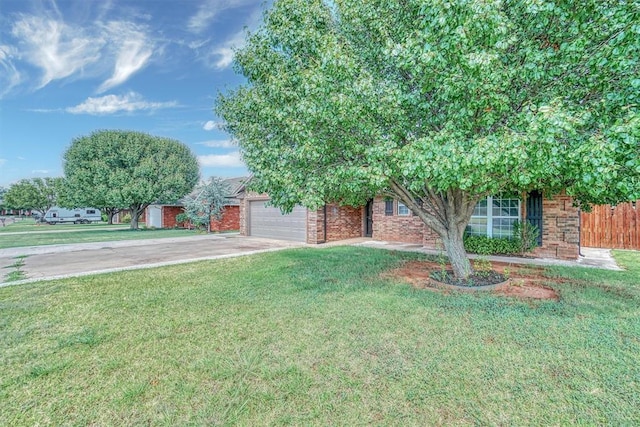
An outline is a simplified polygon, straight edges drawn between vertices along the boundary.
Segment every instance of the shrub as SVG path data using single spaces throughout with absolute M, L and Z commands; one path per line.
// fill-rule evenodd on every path
M 124 223 L 130 223 L 131 221 L 131 215 L 130 213 L 126 213 L 121 219 L 121 222 Z
M 464 245 L 467 252 L 483 255 L 508 254 L 509 255 L 517 254 L 521 253 L 521 243 L 520 239 L 514 238 L 494 238 L 483 236 L 470 235 L 466 234 L 464 238 Z

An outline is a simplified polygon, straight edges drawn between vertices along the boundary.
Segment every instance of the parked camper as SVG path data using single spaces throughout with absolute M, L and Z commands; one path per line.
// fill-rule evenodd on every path
M 101 221 L 101 214 L 100 210 L 93 208 L 82 208 L 68 209 L 57 207 L 53 207 L 47 211 L 44 217 L 44 221 L 50 224 L 66 223 L 83 224 L 88 224 L 92 222 Z

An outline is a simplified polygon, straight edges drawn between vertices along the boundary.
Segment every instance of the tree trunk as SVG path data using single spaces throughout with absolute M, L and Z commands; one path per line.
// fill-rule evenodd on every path
M 456 278 L 466 278 L 471 274 L 472 270 L 471 264 L 468 258 L 465 248 L 464 249 L 463 235 L 456 230 L 449 230 L 448 235 L 442 237 L 444 246 Z
M 139 229 L 139 219 L 140 215 L 145 211 L 146 205 L 142 206 L 132 206 L 130 207 L 131 211 L 131 216 L 130 229 L 135 230 Z
M 113 225 L 113 219 L 114 215 L 113 211 L 109 210 L 107 210 L 108 221 L 108 225 Z

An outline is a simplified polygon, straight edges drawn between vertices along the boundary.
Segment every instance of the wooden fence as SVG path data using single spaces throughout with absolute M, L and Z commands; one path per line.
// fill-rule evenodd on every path
M 604 205 L 594 206 L 591 213 L 581 212 L 581 246 L 590 247 L 620 249 L 631 249 L 640 250 L 640 200 L 634 205 L 631 203 L 620 204 L 612 208 L 610 205 Z

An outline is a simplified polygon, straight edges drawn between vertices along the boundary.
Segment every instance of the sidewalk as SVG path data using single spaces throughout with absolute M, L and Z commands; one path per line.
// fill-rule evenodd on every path
M 508 256 L 484 256 L 473 254 L 468 255 L 470 259 L 483 258 L 493 261 L 516 264 L 525 264 L 547 266 L 557 265 L 562 266 L 596 268 L 619 271 L 624 270 L 618 266 L 611 254 L 611 250 L 607 249 L 581 247 L 581 255 L 578 259 L 574 261 L 543 258 L 531 258 Z M 380 241 L 376 241 L 366 238 L 357 238 L 344 241 L 330 243 L 326 245 L 343 245 L 364 246 L 390 250 L 418 252 L 433 255 L 438 255 L 444 252 L 425 248 L 420 245 L 395 242 Z

